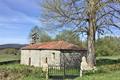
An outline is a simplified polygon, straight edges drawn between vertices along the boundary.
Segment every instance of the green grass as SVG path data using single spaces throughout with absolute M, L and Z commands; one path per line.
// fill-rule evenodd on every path
M 20 55 L 8 54 L 0 54 L 0 62 L 8 61 L 15 60 L 19 60 L 20 59 Z
M 7 76 L 4 78 L 8 78 L 8 77 L 13 78 L 10 80 L 45 80 L 45 73 L 42 72 L 41 68 L 38 68 L 27 66 L 22 65 L 18 64 L 10 64 L 6 65 L 0 65 L 0 72 L 1 74 L 2 72 L 3 76 Z M 120 75 L 119 77 L 120 71 L 120 65 L 119 63 L 117 64 L 102 65 L 98 67 L 98 71 L 94 72 L 96 73 L 90 72 L 84 73 L 83 77 L 81 78 L 79 77 L 73 80 L 120 80 Z
M 0 65 L 0 75 L 1 73 L 0 77 L 2 77 L 2 80 L 7 80 L 9 77 L 9 80 L 45 80 L 45 74 L 46 73 L 42 72 L 42 69 L 37 67 L 36 68 L 34 67 L 26 66 L 18 64 L 10 64 L 6 65 Z
M 98 59 L 120 59 L 120 55 L 116 55 L 118 56 L 102 56 L 96 58 Z
M 84 72 L 83 77 L 81 78 L 79 77 L 75 79 L 71 79 L 74 80 L 120 80 L 120 75 L 119 77 L 120 71 L 120 56 L 115 57 L 114 55 L 113 57 L 111 56 L 109 57 L 101 57 L 97 58 L 97 69 L 99 69 L 95 72 L 88 71 Z M 42 72 L 41 68 L 38 68 L 27 66 L 22 65 L 18 64 L 9 64 L 5 65 L 0 65 L 0 74 L 3 74 L 1 75 L 0 76 L 1 77 L 2 77 L 4 78 L 0 80 L 8 80 L 6 79 L 10 78 L 10 80 L 45 80 L 45 74 L 46 73 Z M 15 56 L 17 55 L 1 54 L 0 55 L 0 59 L 1 63 L 3 61 L 15 60 L 19 60 L 20 58 L 20 56 L 19 55 Z M 77 71 L 73 70 L 74 71 L 70 70 L 67 70 L 67 73 L 74 74 L 78 73 Z M 56 69 L 56 70 L 58 73 L 63 75 L 63 70 Z M 52 73 L 52 68 L 51 71 Z
M 85 75 L 81 78 L 74 79 L 77 80 L 120 80 L 120 70 L 118 71 L 113 71 L 109 73 L 103 73 L 90 75 Z
M 17 64 L 13 63 L 15 64 L 8 64 L 0 65 L 0 80 L 45 80 L 45 73 L 41 71 L 43 70 L 41 68 L 37 68 L 28 66 L 20 65 L 21 64 Z M 0 62 L 10 61 L 15 60 L 20 60 L 20 55 L 8 54 L 0 54 Z
M 97 69 L 98 69 L 95 73 L 87 71 L 89 72 L 86 71 L 86 73 L 85 71 L 82 78 L 79 77 L 74 80 L 120 80 L 120 56 L 115 57 L 114 55 L 113 57 L 111 56 L 109 57 L 101 57 L 97 58 Z

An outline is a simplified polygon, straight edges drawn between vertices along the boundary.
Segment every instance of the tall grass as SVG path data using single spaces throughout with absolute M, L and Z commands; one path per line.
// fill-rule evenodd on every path
M 44 80 L 45 76 L 45 73 L 41 71 L 43 70 L 40 68 L 38 68 L 27 66 L 16 64 L 12 64 L 10 65 L 1 65 L 0 68 L 0 77 L 1 79 L 0 80 Z
M 93 72 L 94 71 L 85 71 L 82 78 L 78 77 L 80 78 L 74 79 L 77 80 L 120 80 L 120 58 L 116 58 L 116 60 L 114 57 L 114 59 L 110 57 L 106 57 L 108 58 L 99 58 L 97 61 L 97 71 Z

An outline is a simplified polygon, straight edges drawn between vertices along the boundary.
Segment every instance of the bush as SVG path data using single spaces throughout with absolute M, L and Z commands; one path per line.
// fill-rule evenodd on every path
M 114 64 L 102 66 L 100 66 L 100 69 L 104 70 L 106 72 L 115 71 L 120 70 L 120 63 L 118 64 Z
M 99 56 L 108 56 L 119 55 L 120 54 L 119 50 L 120 52 L 120 45 L 119 41 L 120 43 L 120 38 L 107 36 L 105 37 L 104 37 L 100 39 L 99 38 L 96 42 L 96 55 Z
M 41 71 L 43 70 L 41 68 L 37 68 L 28 66 L 20 65 L 16 64 L 18 65 L 14 64 L 16 65 L 1 65 L 0 68 L 0 75 L 1 73 L 0 78 L 1 76 L 2 80 L 9 80 L 7 79 L 12 80 L 22 80 L 27 77 L 35 77 L 39 79 L 44 79 L 45 77 L 45 73 Z
M 4 54 L 2 53 L 7 54 L 14 54 L 15 55 L 20 54 L 20 50 L 13 48 L 7 48 L 0 50 L 0 54 L 1 53 Z

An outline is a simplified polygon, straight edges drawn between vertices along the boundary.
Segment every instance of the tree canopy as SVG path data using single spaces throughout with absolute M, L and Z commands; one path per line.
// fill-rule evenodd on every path
M 71 43 L 78 45 L 81 47 L 83 46 L 79 36 L 79 34 L 72 32 L 74 31 L 68 30 L 64 30 L 64 31 L 56 35 L 55 40 L 63 40 L 68 42 Z
M 29 35 L 29 36 L 31 43 L 35 43 L 46 42 L 51 40 L 51 37 L 46 33 L 48 32 L 46 32 L 42 29 L 38 28 L 40 27 L 34 26 L 36 27 L 33 27 Z
M 99 56 L 108 56 L 119 55 L 120 53 L 120 37 L 104 36 L 106 37 L 104 37 L 99 39 L 97 39 L 96 44 L 96 55 Z

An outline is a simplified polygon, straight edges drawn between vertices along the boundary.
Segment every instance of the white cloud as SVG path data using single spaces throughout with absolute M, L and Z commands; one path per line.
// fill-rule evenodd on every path
M 36 16 L 39 16 L 39 11 L 38 4 L 34 1 L 36 0 L 0 0 L 0 44 L 9 43 L 27 43 L 28 41 L 28 35 L 30 31 L 31 28 L 36 25 L 41 26 L 43 25 L 40 22 L 38 17 Z

